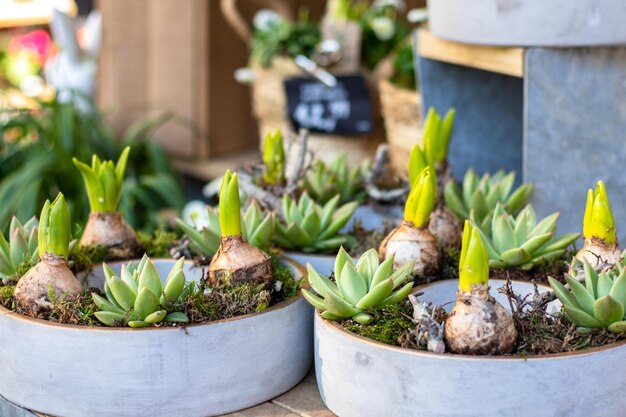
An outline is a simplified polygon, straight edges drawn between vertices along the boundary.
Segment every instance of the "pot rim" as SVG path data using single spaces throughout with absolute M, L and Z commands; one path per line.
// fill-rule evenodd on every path
M 24 315 L 0 305 L 0 316 L 4 316 L 38 326 L 54 327 L 67 330 L 85 331 L 94 332 L 100 331 L 109 332 L 131 332 L 168 331 L 178 331 L 196 327 L 223 324 L 233 322 L 283 309 L 297 302 L 302 296 L 302 288 L 308 288 L 308 282 L 304 281 L 303 283 L 294 295 L 260 312 L 252 313 L 229 318 L 202 323 L 198 323 L 180 326 L 154 327 L 137 328 L 121 327 L 97 326 L 75 325 L 63 323 L 59 323 Z M 286 256 L 281 256 L 281 260 L 293 267 L 300 275 L 302 279 L 306 279 L 307 275 L 306 268 L 296 261 Z M 151 261 L 169 261 L 176 262 L 176 260 L 165 258 L 155 258 Z M 111 262 L 109 264 L 130 262 L 133 259 Z
M 549 354 L 527 356 L 501 355 L 494 356 L 488 355 L 476 355 L 456 354 L 447 352 L 441 354 L 423 350 L 403 348 L 382 343 L 351 332 L 343 328 L 338 321 L 328 320 L 321 317 L 319 309 L 315 308 L 315 313 L 317 321 L 322 323 L 329 328 L 343 336 L 351 338 L 362 343 L 368 344 L 380 349 L 392 351 L 413 356 L 438 359 L 486 361 L 492 360 L 505 361 L 535 361 L 561 359 L 594 354 L 609 350 L 621 348 L 626 344 L 626 339 L 603 346 L 584 349 L 578 351 Z M 457 281 L 455 280 L 441 280 L 415 287 L 414 291 L 418 291 L 433 284 L 448 281 Z M 511 281 L 528 284 L 528 282 L 513 280 Z
M 291 260 L 289 256 L 291 254 L 304 257 L 326 258 L 330 258 L 335 259 L 337 254 L 327 253 L 322 253 L 306 252 L 299 250 L 281 249 L 281 257 Z

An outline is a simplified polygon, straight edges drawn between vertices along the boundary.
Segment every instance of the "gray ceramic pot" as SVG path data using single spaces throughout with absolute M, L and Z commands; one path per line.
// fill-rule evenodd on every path
M 213 416 L 246 408 L 266 401 L 292 388 L 305 376 L 310 366 L 312 354 L 312 307 L 299 295 L 259 313 L 206 324 L 191 325 L 184 328 L 151 328 L 141 329 L 71 326 L 25 317 L 0 306 L 0 395 L 25 408 L 58 416 L 147 416 L 151 417 L 192 416 Z M 162 277 L 166 276 L 174 261 L 168 260 L 154 260 Z M 188 263 L 184 268 L 188 280 L 201 278 L 201 270 Z M 286 261 L 298 275 L 304 276 L 303 266 L 291 261 Z M 95 271 L 89 279 L 91 283 L 102 282 L 102 269 Z
M 623 416 L 626 405 L 623 388 L 626 384 L 626 374 L 621 365 L 626 359 L 626 341 L 577 353 L 540 356 L 525 358 L 508 356 L 496 357 L 484 357 L 433 353 L 399 348 L 378 343 L 345 331 L 335 322 L 325 320 L 315 314 L 315 365 L 318 384 L 322 398 L 328 408 L 340 417 L 399 417 L 404 416 L 453 417 L 517 417 L 522 416 L 545 417 L 551 416 L 590 417 Z M 419 288 L 425 294 L 419 299 L 432 300 L 434 304 L 454 302 L 458 281 L 441 281 Z M 531 284 L 516 282 L 513 287 L 517 293 L 528 293 L 533 290 Z M 504 281 L 492 280 L 492 293 L 501 302 L 505 300 L 495 289 L 503 285 Z
M 365 204 L 358 207 L 350 220 L 342 230 L 342 234 L 348 232 L 353 229 L 355 221 L 360 221 L 363 227 L 367 230 L 383 230 L 386 222 L 397 226 L 401 221 L 404 214 L 402 205 L 395 205 L 386 207 L 369 205 Z
M 512 46 L 550 46 L 561 47 L 607 45 L 623 45 L 626 41 L 626 2 L 621 0 L 501 0 L 462 1 L 456 0 L 428 0 L 429 26 L 433 33 L 442 38 L 465 43 Z

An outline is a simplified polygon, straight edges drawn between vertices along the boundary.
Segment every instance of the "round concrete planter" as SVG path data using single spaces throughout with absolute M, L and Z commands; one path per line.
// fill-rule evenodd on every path
M 315 363 L 318 385 L 323 400 L 329 409 L 341 417 L 389 417 L 412 416 L 445 417 L 504 417 L 535 416 L 601 417 L 623 415 L 626 404 L 622 391 L 626 383 L 626 375 L 620 364 L 626 361 L 626 342 L 576 353 L 528 357 L 484 357 L 433 353 L 399 348 L 381 344 L 345 331 L 335 322 L 325 320 L 315 314 Z M 419 299 L 430 300 L 435 304 L 454 301 L 458 281 L 441 281 L 418 289 L 426 293 Z M 533 289 L 529 283 L 514 283 L 515 292 L 527 293 Z M 502 302 L 502 296 L 495 292 L 504 282 L 492 279 L 492 294 Z
M 552 46 L 561 47 L 607 45 L 617 45 L 626 43 L 626 2 L 619 0 L 486 0 L 471 2 L 461 2 L 457 0 L 429 0 L 428 4 L 429 14 L 429 26 L 433 33 L 442 38 L 460 42 L 491 45 L 530 46 Z
M 349 221 L 340 232 L 347 233 L 352 230 L 356 221 L 360 221 L 364 229 L 369 230 L 383 230 L 386 222 L 396 225 L 401 222 L 403 215 L 403 206 L 399 205 L 395 205 L 384 207 L 365 204 L 358 207 Z
M 25 317 L 0 306 L 0 395 L 19 406 L 47 414 L 63 416 L 150 416 L 213 416 L 246 408 L 264 402 L 292 388 L 307 374 L 312 356 L 312 308 L 299 294 L 260 313 L 204 324 L 190 325 L 185 328 L 151 328 L 141 329 L 71 326 Z M 170 260 L 154 260 L 159 272 L 164 278 L 174 262 Z M 199 279 L 202 271 L 190 264 L 185 265 L 187 280 Z M 303 276 L 302 267 L 293 261 L 286 261 L 298 275 Z M 88 282 L 98 282 L 103 272 L 95 270 Z
M 331 255 L 329 254 L 312 254 L 301 252 L 286 252 L 285 255 L 291 259 L 305 266 L 309 262 L 317 272 L 328 275 L 334 270 L 334 265 L 336 254 Z

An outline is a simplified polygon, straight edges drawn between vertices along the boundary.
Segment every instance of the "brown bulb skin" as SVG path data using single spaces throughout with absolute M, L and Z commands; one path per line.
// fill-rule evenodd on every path
M 83 234 L 80 241 L 80 246 L 103 246 L 108 249 L 108 260 L 119 259 L 133 259 L 143 256 L 143 249 L 134 230 L 123 218 L 121 212 L 106 213 L 102 212 L 91 212 Z
M 415 278 L 421 278 L 433 275 L 438 271 L 441 258 L 440 253 L 435 236 L 426 227 L 420 228 L 413 227 L 413 223 L 403 220 L 403 222 L 388 234 L 379 247 L 379 255 L 382 261 L 394 255 L 394 268 L 398 268 L 410 261 L 414 260 L 415 262 L 412 274 Z
M 250 244 L 240 236 L 227 236 L 222 237 L 220 246 L 210 263 L 209 268 L 208 281 L 211 286 L 216 287 L 226 285 L 237 286 L 243 284 L 251 284 L 264 285 L 265 289 L 270 289 L 274 282 L 274 273 L 271 258 L 266 253 Z
M 495 300 L 489 293 L 489 285 L 482 284 L 473 287 L 470 292 L 458 290 L 457 295 L 457 301 L 445 323 L 444 330 L 444 339 L 450 351 L 460 354 L 475 355 L 499 355 L 509 353 L 515 349 L 518 335 L 513 319 L 502 305 Z
M 617 241 L 613 244 L 610 244 L 601 239 L 594 237 L 590 238 L 585 238 L 583 248 L 576 254 L 576 258 L 581 261 L 586 260 L 595 269 L 601 269 L 601 268 L 614 265 L 622 260 L 622 252 Z
M 462 226 L 461 222 L 454 213 L 442 204 L 438 204 L 431 214 L 429 224 L 429 230 L 435 237 L 440 248 L 446 250 L 460 248 L 462 237 Z
M 71 271 L 63 257 L 53 254 L 46 253 L 38 263 L 19 279 L 15 289 L 14 296 L 18 311 L 30 316 L 36 317 L 51 310 L 53 306 L 49 296 L 49 287 L 53 290 L 57 297 L 75 297 L 83 293 L 83 289 L 81 283 Z

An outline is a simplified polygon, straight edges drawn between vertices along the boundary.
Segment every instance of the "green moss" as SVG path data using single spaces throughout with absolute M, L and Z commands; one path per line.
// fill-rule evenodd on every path
M 514 318 L 518 332 L 518 344 L 514 354 L 523 357 L 577 351 L 606 345 L 623 339 L 624 335 L 616 334 L 609 332 L 605 329 L 582 329 L 571 323 L 564 314 L 555 315 L 547 314 L 543 309 L 538 310 L 529 310 L 520 315 L 515 315 Z
M 302 280 L 296 280 L 290 268 L 282 264 L 281 265 L 280 257 L 276 254 L 271 254 L 275 275 L 275 282 L 280 282 L 280 290 L 273 289 L 272 294 L 272 300 L 271 304 L 273 305 L 281 301 L 289 298 L 295 295 L 300 287 Z
M 19 277 L 21 277 L 25 275 L 30 269 L 36 265 L 36 262 L 32 263 L 28 261 L 23 262 L 17 266 L 16 271 Z
M 361 220 L 357 219 L 354 223 L 352 230 L 348 234 L 355 237 L 356 244 L 349 248 L 349 254 L 355 257 L 359 257 L 368 250 L 374 248 L 378 249 L 380 245 L 385 238 L 395 227 L 393 224 L 389 223 L 384 224 L 383 230 L 371 230 L 364 228 Z
M 226 319 L 262 311 L 271 306 L 296 294 L 300 285 L 301 281 L 297 280 L 289 268 L 280 264 L 280 258 L 274 254 L 272 260 L 275 270 L 275 279 L 282 283 L 280 291 L 265 289 L 262 285 L 246 284 L 235 287 L 225 286 L 218 288 L 209 288 L 204 280 L 188 283 L 180 300 L 171 311 L 183 311 L 189 318 L 191 323 L 201 323 Z M 50 290 L 49 296 L 52 301 L 53 307 L 51 311 L 40 316 L 39 318 L 62 323 L 77 325 L 98 326 L 102 325 L 93 314 L 99 310 L 94 302 L 89 291 L 74 299 L 59 296 Z M 96 263 L 101 262 L 106 258 L 106 249 L 96 247 L 80 248 L 76 247 L 70 254 L 70 259 L 74 268 L 79 268 L 85 269 Z M 0 291 L 0 303 L 7 308 L 15 310 L 13 298 L 14 286 L 1 286 Z M 170 239 L 157 231 L 154 239 L 159 241 L 155 246 L 165 247 Z
M 176 242 L 179 238 L 179 235 L 175 232 L 167 231 L 163 229 L 159 229 L 152 233 L 138 232 L 138 238 L 143 247 L 146 254 L 152 258 L 170 258 L 170 249 Z
M 361 325 L 352 320 L 341 321 L 341 325 L 347 330 L 367 338 L 383 343 L 396 346 L 400 346 L 400 338 L 408 331 L 414 328 L 415 324 L 411 320 L 413 309 L 408 300 L 399 304 L 386 306 L 379 310 L 371 313 L 374 317 L 374 321 L 368 325 Z
M 75 274 L 81 271 L 89 270 L 92 266 L 105 261 L 108 256 L 108 249 L 104 246 L 82 246 L 76 243 L 71 249 L 68 259 L 68 263 L 70 268 Z
M 70 297 L 57 295 L 50 287 L 48 295 L 52 302 L 53 306 L 50 311 L 39 317 L 50 321 L 74 325 L 103 326 L 94 315 L 99 309 L 93 300 L 91 292 L 85 292 L 77 297 Z
M 6 308 L 14 311 L 15 307 L 13 297 L 15 286 L 0 286 L 0 304 Z
M 459 277 L 459 273 L 460 249 L 449 249 L 443 253 L 443 257 L 441 269 L 441 279 L 453 279 L 457 280 Z
M 186 294 L 179 305 L 174 306 L 173 310 L 182 311 L 189 317 L 191 323 L 200 323 L 230 318 L 262 311 L 270 305 L 271 297 L 270 291 L 264 289 L 262 285 L 245 284 L 234 287 L 230 286 L 225 286 L 217 288 L 208 288 L 204 281 L 189 283 L 185 290 Z

